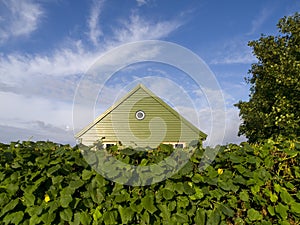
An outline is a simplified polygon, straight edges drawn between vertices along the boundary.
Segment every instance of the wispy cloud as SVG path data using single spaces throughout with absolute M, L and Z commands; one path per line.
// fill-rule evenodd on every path
M 14 53 L 7 55 L 0 55 L 0 70 L 2 81 L 8 85 L 13 85 L 22 84 L 25 79 L 31 80 L 38 76 L 49 76 L 53 77 L 58 76 L 64 77 L 79 74 L 83 74 L 91 65 L 94 61 L 96 56 L 95 53 L 91 53 L 81 48 L 79 43 L 74 43 L 74 46 L 71 48 L 63 48 L 55 50 L 52 54 L 46 55 L 38 55 L 40 54 L 33 55 L 18 53 Z
M 101 27 L 99 22 L 101 13 L 103 9 L 104 4 L 104 0 L 94 0 L 91 9 L 90 16 L 88 20 L 89 33 L 89 37 L 93 44 L 96 46 L 99 44 L 99 39 L 102 35 L 103 37 L 103 31 L 102 33 Z
M 136 1 L 139 7 L 140 6 L 147 4 L 147 1 L 145 0 L 136 0 Z
M 234 40 L 231 40 L 224 43 L 223 46 L 220 46 L 218 51 L 216 51 L 214 57 L 210 62 L 209 64 L 213 65 L 220 64 L 248 64 L 256 62 L 256 59 L 252 52 L 251 48 L 247 46 L 247 41 L 243 40 L 243 38 L 239 39 L 235 38 Z
M 31 0 L 24 0 L 20 1 L 16 0 L 2 0 L 3 4 L 7 9 L 4 20 L 3 17 L 0 21 L 0 43 L 5 41 L 12 37 L 17 37 L 30 35 L 34 31 L 37 29 L 41 18 L 44 14 L 44 12 L 39 4 Z
M 132 14 L 127 22 L 127 20 L 122 21 L 122 26 L 118 28 L 114 29 L 113 34 L 114 32 L 114 38 L 115 42 L 119 43 L 123 43 L 142 40 L 159 39 L 165 38 L 182 25 L 182 22 L 174 20 L 170 21 L 151 21 L 145 20 L 136 14 Z
M 227 52 L 227 54 L 223 57 L 219 57 L 212 60 L 210 64 L 246 64 L 253 63 L 256 61 L 254 55 L 253 57 L 252 53 L 243 51 L 244 52 L 230 52 L 232 53 Z
M 247 35 L 251 35 L 258 31 L 262 26 L 272 13 L 273 11 L 272 7 L 268 7 L 261 10 L 259 14 L 252 20 L 252 25 L 251 29 Z
M 38 126 L 38 132 L 31 132 L 33 137 L 34 136 L 41 140 L 41 136 L 46 137 L 53 138 L 58 141 L 64 142 L 64 127 L 72 127 L 72 102 L 76 88 L 81 76 L 94 64 L 96 59 L 110 49 L 124 43 L 146 39 L 160 39 L 166 37 L 180 26 L 180 21 L 152 21 L 146 20 L 136 14 L 132 15 L 127 22 L 121 22 L 116 30 L 113 30 L 113 34 L 107 34 L 102 32 L 100 15 L 103 8 L 104 1 L 94 1 L 87 24 L 90 39 L 94 45 L 99 45 L 97 49 L 91 50 L 90 46 L 79 40 L 74 40 L 67 38 L 69 43 L 63 44 L 50 52 L 41 54 L 38 53 L 32 54 L 17 52 L 6 54 L 0 54 L 0 72 L 1 76 L 0 89 L 0 101 L 7 106 L 0 113 L 0 126 L 10 131 L 11 135 L 14 131 L 21 134 L 36 129 L 31 126 Z M 15 14 L 14 20 L 10 20 L 14 27 L 19 26 L 15 18 L 22 18 L 22 22 L 27 21 L 30 25 L 25 30 L 14 33 L 6 27 L 0 38 L 4 40 L 4 33 L 8 37 L 29 34 L 37 29 L 39 18 L 44 14 L 39 5 L 26 0 L 20 2 L 15 0 L 5 2 L 10 8 L 12 15 Z M 57 136 L 51 134 L 54 128 L 60 129 Z M 155 54 L 154 49 L 149 49 L 149 54 Z M 102 36 L 104 40 L 100 47 L 99 43 Z M 42 121 L 45 125 L 35 122 L 33 121 Z M 16 12 L 18 8 L 22 12 Z M 4 23 L 0 21 L 1 26 Z M 14 140 L 12 136 L 10 140 Z

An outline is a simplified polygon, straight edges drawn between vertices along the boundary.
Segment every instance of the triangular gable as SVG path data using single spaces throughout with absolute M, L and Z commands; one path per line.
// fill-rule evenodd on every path
M 207 136 L 207 135 L 201 131 L 187 120 L 171 107 L 142 84 L 138 84 L 138 85 L 122 98 L 98 117 L 91 123 L 75 135 L 76 138 L 79 138 L 99 122 L 116 108 L 129 98 L 136 92 L 140 89 L 144 90 L 148 95 L 154 99 L 171 113 L 177 117 L 178 119 L 182 120 L 182 122 L 190 128 L 196 133 L 199 133 L 199 137 L 200 135 L 204 140 Z

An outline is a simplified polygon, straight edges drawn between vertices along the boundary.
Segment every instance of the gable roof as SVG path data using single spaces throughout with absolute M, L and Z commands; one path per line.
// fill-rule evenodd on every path
M 100 121 L 116 108 L 129 98 L 140 89 L 144 91 L 151 97 L 164 107 L 171 113 L 174 115 L 186 125 L 196 133 L 199 133 L 199 136 L 203 137 L 203 139 L 206 139 L 207 135 L 196 127 L 182 116 L 175 110 L 161 99 L 157 96 L 151 91 L 142 84 L 139 84 L 134 88 L 127 94 L 104 112 L 91 123 L 76 134 L 75 137 L 78 138 L 84 134 Z

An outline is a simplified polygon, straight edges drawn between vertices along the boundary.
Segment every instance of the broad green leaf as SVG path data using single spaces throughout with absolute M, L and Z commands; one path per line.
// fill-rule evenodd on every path
M 190 201 L 188 197 L 186 196 L 178 196 L 176 200 L 177 204 L 177 207 L 180 207 L 185 209 L 186 208 L 187 208 L 190 203 Z
M 60 184 L 64 179 L 64 177 L 60 175 L 52 177 L 52 181 L 53 185 L 58 184 Z
M 276 203 L 278 199 L 278 195 L 277 197 L 276 193 L 274 193 L 270 192 L 270 198 L 271 202 Z
M 119 204 L 118 208 L 121 218 L 122 224 L 128 224 L 132 219 L 134 215 L 134 211 L 129 207 L 123 207 L 120 205 Z
M 75 181 L 71 181 L 69 185 L 70 188 L 77 189 L 83 185 L 84 185 L 84 182 L 81 180 L 77 180 Z
M 131 209 L 139 214 L 140 214 L 143 209 L 143 208 L 142 204 L 137 204 L 136 202 L 132 201 L 130 205 Z
M 29 225 L 35 225 L 40 223 L 41 221 L 41 217 L 37 215 L 36 216 L 35 214 L 31 216 L 29 220 Z
M 238 207 L 238 202 L 239 204 L 240 200 L 238 200 L 236 196 L 232 195 L 232 197 L 231 195 L 228 201 L 229 206 L 234 209 L 237 209 Z M 245 206 L 247 205 L 246 203 Z
M 269 213 L 270 213 L 271 216 L 275 216 L 275 210 L 273 206 L 269 205 L 267 208 Z
M 230 191 L 231 190 L 231 186 L 230 186 L 229 182 L 226 182 L 222 180 L 221 179 L 218 183 L 218 186 L 221 188 L 226 191 Z
M 24 198 L 25 204 L 27 207 L 35 205 L 34 204 L 35 200 L 35 196 L 31 193 L 24 193 Z
M 211 214 L 207 216 L 207 223 L 205 224 L 210 225 L 218 225 L 220 223 L 221 219 L 221 217 L 218 211 L 219 210 L 214 210 L 210 213 Z
M 73 215 L 71 208 L 68 208 L 64 209 L 64 210 L 60 212 L 60 218 L 65 221 L 71 222 Z
M 47 175 L 49 176 L 59 170 L 61 167 L 60 165 L 54 165 L 56 166 L 50 167 L 47 171 Z
M 295 187 L 291 182 L 287 182 L 286 184 L 285 182 L 285 186 L 289 189 L 294 189 Z
M 259 192 L 260 190 L 260 185 L 255 185 L 250 188 L 253 195 L 254 194 L 255 194 Z
M 140 165 L 141 166 L 145 166 L 150 162 L 146 159 L 142 159 Z
M 242 218 L 239 217 L 234 219 L 235 224 L 242 225 L 244 225 L 245 224 L 245 220 Z
M 179 194 L 185 193 L 184 192 L 184 186 L 182 182 L 178 182 L 174 184 L 174 190 Z
M 63 208 L 67 208 L 72 200 L 73 200 L 72 196 L 68 194 L 61 196 L 60 199 L 60 203 Z
M 169 210 L 168 211 L 168 206 L 165 204 L 159 204 L 156 206 L 160 209 L 161 213 L 161 217 L 164 219 L 162 220 L 170 220 L 171 214 Z
M 92 219 L 88 213 L 86 212 L 81 212 L 79 216 L 80 220 L 80 221 L 82 224 L 83 225 L 89 225 Z
M 103 213 L 103 220 L 105 224 L 116 224 L 116 215 L 114 211 L 107 211 Z
M 177 212 L 174 216 L 171 217 L 175 217 L 177 224 L 182 224 L 187 223 L 189 222 L 189 218 L 186 214 L 180 213 Z
M 8 193 L 12 196 L 16 194 L 19 189 L 19 184 L 17 183 L 9 183 L 6 190 L 7 190 Z
M 300 215 L 300 203 L 294 202 L 292 203 L 291 204 L 291 212 L 298 215 L 299 217 Z
M 188 195 L 192 195 L 195 194 L 195 191 L 193 187 L 191 187 L 191 186 L 188 182 L 184 182 L 183 186 L 184 188 L 184 193 Z
M 261 213 L 256 210 L 252 208 L 248 210 L 247 213 L 247 217 L 252 221 L 261 220 L 263 217 Z
M 188 197 L 192 200 L 199 200 L 203 198 L 204 197 L 204 193 L 203 192 L 200 188 L 195 186 L 195 194 L 193 195 L 191 195 Z
M 281 191 L 282 187 L 278 184 L 275 183 L 274 186 L 274 190 L 278 193 Z
M 192 176 L 192 181 L 195 183 L 200 183 L 204 182 L 204 177 L 197 173 L 194 173 L 193 178 Z
M 184 175 L 186 175 L 192 172 L 193 170 L 193 163 L 189 161 L 184 165 L 184 166 L 179 172 L 179 174 Z
M 10 201 L 8 197 L 7 193 L 0 193 L 0 206 L 1 208 Z
M 276 207 L 275 205 L 275 210 L 277 214 L 279 214 L 282 219 L 286 219 L 288 215 L 287 213 L 288 209 L 288 206 L 286 206 L 281 203 L 279 203 Z
M 49 207 L 48 213 L 49 212 L 50 213 L 54 213 L 60 206 L 59 201 L 57 200 L 53 201 L 52 201 L 48 203 L 47 203 Z
M 99 204 L 104 201 L 105 197 L 105 194 L 98 188 L 97 189 L 92 191 L 92 193 L 90 193 L 92 198 L 95 203 Z
M 239 195 L 240 199 L 245 202 L 248 202 L 249 200 L 249 196 L 247 191 L 245 190 L 244 190 L 240 192 Z
M 6 224 L 20 224 L 20 223 L 23 219 L 24 213 L 21 211 L 17 211 L 19 212 L 14 212 L 10 214 L 8 214 L 4 217 L 3 222 Z
M 54 219 L 55 221 L 56 214 L 47 212 L 45 212 L 45 213 L 41 215 L 41 219 L 44 223 L 45 224 L 53 224 Z
M 239 175 L 235 175 L 235 177 L 233 179 L 233 183 L 238 184 L 246 185 L 246 181 L 247 182 L 245 178 L 243 176 Z
M 152 214 L 158 209 L 154 206 L 154 202 L 153 197 L 149 196 L 146 195 L 143 199 L 142 197 L 141 203 L 144 208 Z
M 220 206 L 220 210 L 221 210 L 223 214 L 229 217 L 233 217 L 235 213 L 234 210 L 233 210 L 227 205 L 221 204 Z
M 0 217 L 4 215 L 6 213 L 14 209 L 19 202 L 19 199 L 15 199 L 11 201 L 1 209 Z
M 291 223 L 287 220 L 280 220 L 279 223 L 281 225 L 291 225 Z
M 163 197 L 167 200 L 171 200 L 175 194 L 173 191 L 167 189 L 163 189 Z
M 150 224 L 150 216 L 148 212 L 146 211 L 145 210 L 141 216 L 141 224 Z
M 287 204 L 289 204 L 294 201 L 292 197 L 285 188 L 282 188 L 280 194 L 280 196 L 284 203 L 285 202 Z
M 80 212 L 76 212 L 74 215 L 74 219 L 72 224 L 71 222 L 71 225 L 80 225 Z
M 194 220 L 197 225 L 205 225 L 206 223 L 205 224 L 206 220 L 206 216 L 205 211 L 204 209 L 198 209 L 196 212 L 196 214 Z
M 82 180 L 89 180 L 93 174 L 93 171 L 85 169 L 82 171 Z
M 174 211 L 176 207 L 177 203 L 174 201 L 168 201 L 168 208 L 170 212 Z
M 26 212 L 30 215 L 30 217 L 34 216 L 35 215 L 39 216 L 42 212 L 43 210 L 43 205 L 34 205 L 36 206 L 27 207 L 25 211 Z
M 93 214 L 93 217 L 94 221 L 97 221 L 103 216 L 101 212 L 100 211 L 101 207 L 99 205 L 95 210 Z

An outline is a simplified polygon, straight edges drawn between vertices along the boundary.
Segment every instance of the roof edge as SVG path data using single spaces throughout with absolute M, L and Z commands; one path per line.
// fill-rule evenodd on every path
M 92 127 L 111 112 L 112 111 L 121 104 L 128 98 L 140 89 L 142 89 L 154 99 L 157 101 L 164 107 L 179 119 L 182 119 L 182 122 L 192 129 L 195 132 L 199 134 L 199 136 L 203 137 L 205 141 L 207 135 L 195 126 L 181 115 L 174 109 L 166 103 L 159 97 L 141 83 L 137 84 L 132 90 L 110 107 L 87 126 L 82 129 L 82 130 L 75 134 L 75 138 L 78 138 L 84 134 Z

